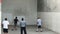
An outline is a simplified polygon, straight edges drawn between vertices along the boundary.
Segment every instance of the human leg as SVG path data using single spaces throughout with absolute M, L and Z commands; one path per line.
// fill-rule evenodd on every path
M 26 27 L 24 27 L 24 34 L 27 34 L 26 29 Z

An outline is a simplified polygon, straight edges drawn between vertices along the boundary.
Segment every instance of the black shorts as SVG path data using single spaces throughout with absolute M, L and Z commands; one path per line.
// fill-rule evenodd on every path
M 14 26 L 17 26 L 17 23 L 14 23 Z
M 6 33 L 8 33 L 8 29 L 3 28 L 3 32 Z
M 41 26 L 38 26 L 38 28 L 41 28 Z

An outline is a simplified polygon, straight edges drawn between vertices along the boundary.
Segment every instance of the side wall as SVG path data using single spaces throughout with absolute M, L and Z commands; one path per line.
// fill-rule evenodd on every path
M 43 9 L 40 13 L 39 11 L 37 15 L 41 17 L 43 25 L 42 23 L 43 28 L 44 27 L 56 32 L 60 33 L 60 0 L 44 0 L 44 11 Z

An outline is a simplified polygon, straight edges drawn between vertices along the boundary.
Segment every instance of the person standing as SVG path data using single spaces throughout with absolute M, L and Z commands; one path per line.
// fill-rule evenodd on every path
M 5 19 L 2 24 L 3 24 L 3 30 L 4 34 L 8 34 L 8 28 L 9 22 L 6 17 Z
M 23 30 L 24 32 L 24 34 L 27 34 L 26 29 L 26 22 L 23 17 L 20 22 L 21 34 L 23 34 Z
M 42 21 L 38 16 L 37 21 L 37 32 L 38 32 L 40 28 L 41 33 L 42 31 L 41 25 Z
M 14 29 L 17 30 L 17 24 L 18 20 L 17 17 L 15 17 L 14 22 Z

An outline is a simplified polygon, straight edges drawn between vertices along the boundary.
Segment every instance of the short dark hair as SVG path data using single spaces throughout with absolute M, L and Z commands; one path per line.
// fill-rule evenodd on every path
M 16 18 L 17 18 L 17 17 L 16 16 Z
M 25 18 L 20 19 L 23 21 L 24 19 Z
M 7 20 L 7 18 L 4 19 Z

